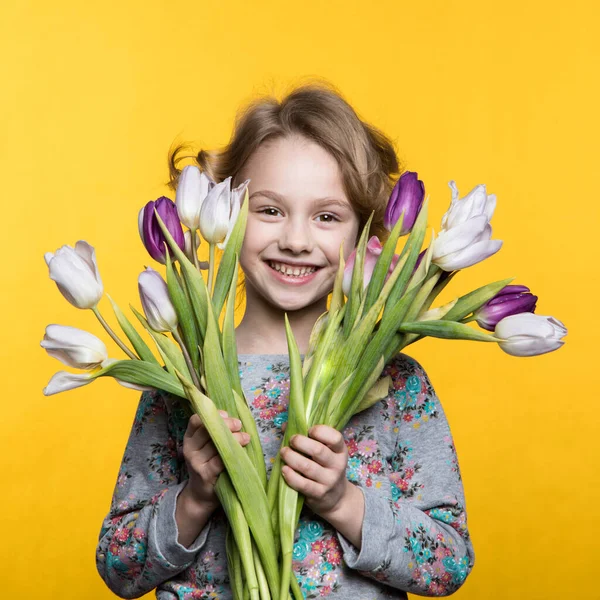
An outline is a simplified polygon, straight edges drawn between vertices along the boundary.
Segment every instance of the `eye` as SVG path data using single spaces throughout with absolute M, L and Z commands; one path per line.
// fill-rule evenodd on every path
M 260 209 L 258 212 L 261 214 L 267 214 L 267 216 L 276 216 L 275 214 L 271 213 L 267 213 L 267 211 L 274 211 L 275 213 L 279 212 L 278 210 L 272 207 L 265 207 L 267 208 Z
M 324 213 L 326 214 L 319 215 L 318 219 L 319 218 L 324 217 L 328 217 L 328 219 L 322 222 L 331 223 L 332 223 L 339 220 L 336 216 L 330 213 Z

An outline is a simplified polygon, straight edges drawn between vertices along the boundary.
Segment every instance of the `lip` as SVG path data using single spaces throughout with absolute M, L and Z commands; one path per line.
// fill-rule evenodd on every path
M 319 268 L 315 271 L 309 275 L 299 276 L 290 276 L 284 275 L 280 272 L 274 269 L 269 265 L 268 261 L 264 261 L 268 270 L 276 280 L 287 285 L 297 286 L 301 286 L 306 284 L 312 281 L 320 270 Z M 305 266 L 315 266 L 313 265 L 302 265 Z M 283 263 L 286 264 L 291 264 L 289 263 Z

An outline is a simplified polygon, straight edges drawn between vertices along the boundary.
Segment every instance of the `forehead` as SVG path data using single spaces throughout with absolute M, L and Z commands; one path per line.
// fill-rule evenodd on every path
M 340 170 L 335 158 L 326 150 L 314 142 L 299 136 L 270 140 L 262 144 L 253 154 L 244 167 L 240 180 L 250 178 L 250 193 L 260 189 L 272 190 L 285 197 L 294 199 L 329 196 L 334 196 L 347 201 Z

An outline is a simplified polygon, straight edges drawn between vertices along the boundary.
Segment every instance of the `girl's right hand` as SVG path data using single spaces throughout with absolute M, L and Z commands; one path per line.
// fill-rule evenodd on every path
M 218 476 L 224 469 L 224 465 L 200 417 L 195 414 L 190 417 L 183 441 L 183 455 L 186 463 L 189 479 L 187 486 L 187 492 L 196 503 L 206 506 L 210 506 L 216 509 L 219 503 L 214 488 Z M 225 411 L 219 411 L 235 437 L 243 447 L 251 441 L 249 434 L 241 431 L 242 424 L 239 419 L 229 417 Z

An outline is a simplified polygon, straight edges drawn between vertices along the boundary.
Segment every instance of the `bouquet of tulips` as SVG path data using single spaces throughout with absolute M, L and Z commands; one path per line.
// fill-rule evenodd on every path
M 227 559 L 233 594 L 236 599 L 299 599 L 303 597 L 292 571 L 292 549 L 303 498 L 283 481 L 279 454 L 268 479 L 255 422 L 244 397 L 239 377 L 234 327 L 234 309 L 239 257 L 248 211 L 247 181 L 231 190 L 231 178 L 215 184 L 195 166 L 183 168 L 174 202 L 164 197 L 149 203 L 139 212 L 140 237 L 152 257 L 166 267 L 166 279 L 149 267 L 139 277 L 139 289 L 144 315 L 130 307 L 157 347 L 155 355 L 110 296 L 115 317 L 131 346 L 118 337 L 96 308 L 104 292 L 92 246 L 83 241 L 46 254 L 50 275 L 68 301 L 79 308 L 91 309 L 111 337 L 129 358 L 125 360 L 109 359 L 104 342 L 88 332 L 60 325 L 48 325 L 42 345 L 50 355 L 85 373 L 58 372 L 43 391 L 48 395 L 85 385 L 102 376 L 112 376 L 123 385 L 140 390 L 157 388 L 186 399 L 189 412 L 199 413 L 227 469 L 218 478 L 216 491 L 228 518 Z M 428 200 L 424 200 L 424 186 L 415 173 L 405 172 L 396 183 L 387 207 L 384 226 L 391 232 L 383 247 L 376 236 L 367 240 L 370 218 L 355 249 L 344 264 L 342 248 L 329 310 L 316 321 L 303 363 L 287 318 L 285 322 L 290 362 L 290 394 L 288 423 L 282 443 L 320 423 L 341 430 L 352 416 L 388 395 L 389 379 L 381 376 L 385 364 L 400 350 L 426 336 L 496 342 L 508 354 L 525 357 L 559 349 L 567 329 L 558 319 L 534 314 L 537 298 L 524 286 L 509 285 L 511 278 L 491 283 L 432 310 L 433 302 L 458 271 L 481 261 L 499 250 L 502 242 L 492 239 L 490 222 L 496 202 L 482 184 L 461 200 L 452 181 L 452 204 L 442 220 L 441 232 L 421 251 L 426 232 Z M 221 409 L 240 419 L 252 441 L 243 449 L 218 414 Z M 209 244 L 209 263 L 198 261 L 199 232 Z M 215 276 L 215 244 L 224 252 Z M 409 235 L 400 254 L 395 254 L 399 237 Z M 466 324 L 474 320 L 489 334 Z

